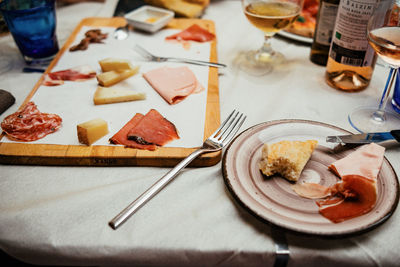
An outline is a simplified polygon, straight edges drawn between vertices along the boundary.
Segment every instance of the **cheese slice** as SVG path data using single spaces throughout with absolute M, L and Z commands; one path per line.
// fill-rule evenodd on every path
M 210 1 L 206 0 L 196 0 L 198 1 L 193 0 L 189 1 L 181 0 L 144 0 L 147 4 L 164 8 L 174 11 L 176 14 L 182 17 L 194 18 L 199 17 L 203 14 L 204 10 Z
M 124 80 L 134 75 L 139 71 L 139 67 L 137 65 L 134 69 L 130 69 L 121 71 L 116 71 L 114 70 L 101 73 L 96 76 L 98 83 L 102 86 L 107 86 L 105 87 L 111 86 Z
M 133 66 L 130 61 L 124 59 L 110 58 L 106 58 L 104 59 L 99 61 L 99 63 L 103 72 L 111 71 L 113 70 L 117 71 L 126 70 L 134 70 L 136 67 Z
M 77 125 L 77 129 L 78 139 L 80 143 L 88 145 L 91 145 L 109 132 L 107 122 L 102 119 L 98 118 Z
M 107 104 L 132 101 L 138 100 L 142 100 L 146 99 L 146 94 L 141 92 L 137 92 L 132 90 L 124 89 L 120 88 L 104 87 L 99 86 L 96 91 L 94 95 L 93 100 L 95 105 Z

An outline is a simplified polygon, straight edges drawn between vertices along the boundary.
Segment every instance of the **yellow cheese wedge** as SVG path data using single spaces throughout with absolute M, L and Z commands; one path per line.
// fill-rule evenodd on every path
M 77 129 L 78 139 L 80 143 L 88 145 L 91 145 L 109 132 L 107 122 L 102 119 L 98 118 L 77 125 Z
M 115 88 L 103 87 L 99 86 L 96 91 L 93 98 L 94 104 L 97 105 L 115 103 L 131 101 L 139 100 L 143 100 L 147 97 L 145 93 L 138 92 L 131 90 L 119 88 Z
M 164 8 L 174 11 L 177 15 L 184 17 L 193 18 L 199 17 L 203 14 L 204 10 L 208 4 L 210 2 L 206 0 L 190 0 L 192 1 L 186 0 L 144 0 L 147 4 Z
M 99 61 L 100 67 L 101 65 L 102 72 L 112 71 L 113 70 L 117 71 L 126 70 L 134 70 L 135 68 L 128 60 L 122 59 L 110 58 L 106 58 L 104 59 Z
M 96 76 L 98 82 L 101 86 L 105 86 L 107 87 L 113 85 L 122 81 L 132 76 L 138 72 L 139 68 L 137 65 L 135 68 L 131 70 L 115 71 L 109 71 L 101 73 Z

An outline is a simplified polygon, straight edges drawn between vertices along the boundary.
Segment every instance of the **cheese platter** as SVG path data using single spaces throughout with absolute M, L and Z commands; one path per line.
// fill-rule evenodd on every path
M 0 138 L 0 163 L 5 164 L 95 166 L 173 166 L 199 147 L 206 138 L 219 126 L 220 120 L 218 78 L 218 68 L 191 65 L 182 63 L 156 62 L 148 62 L 135 53 L 133 48 L 135 42 L 154 52 L 190 57 L 199 60 L 217 62 L 217 38 L 203 43 L 191 41 L 166 40 L 166 37 L 178 33 L 195 24 L 215 35 L 215 27 L 213 21 L 198 19 L 173 19 L 161 30 L 152 34 L 134 30 L 125 41 L 120 41 L 113 38 L 112 33 L 116 28 L 125 26 L 128 22 L 122 17 L 105 18 L 95 17 L 85 19 L 80 22 L 55 58 L 27 96 L 21 108 L 33 101 L 41 112 L 58 114 L 63 120 L 59 129 L 39 140 L 28 142 L 14 139 L 4 132 Z M 161 116 L 172 123 L 176 129 L 179 137 L 165 145 L 157 145 L 155 150 L 139 149 L 109 142 L 136 114 L 146 114 L 153 110 L 157 110 Z M 199 86 L 205 89 L 171 104 L 167 102 L 154 84 L 144 78 L 145 74 L 153 72 L 158 69 L 184 69 L 192 72 L 197 79 Z M 87 144 L 80 142 L 77 133 L 77 126 L 85 125 L 91 125 L 91 121 L 107 122 L 107 132 L 102 128 L 105 135 Z M 133 70 L 116 84 L 104 86 L 101 82 L 110 82 L 99 75 L 110 71 L 103 71 L 103 65 L 114 66 L 130 65 L 126 61 L 131 63 Z M 87 65 L 92 68 L 96 77 L 90 76 L 80 81 L 67 80 L 60 85 L 54 85 L 60 73 Z M 221 160 L 221 151 L 202 155 L 192 162 L 191 166 L 212 166 Z M 88 31 L 98 31 L 108 38 L 89 43 L 82 51 L 79 47 Z M 118 61 L 106 62 L 110 58 L 122 59 Z M 122 70 L 116 70 L 117 75 L 121 75 Z

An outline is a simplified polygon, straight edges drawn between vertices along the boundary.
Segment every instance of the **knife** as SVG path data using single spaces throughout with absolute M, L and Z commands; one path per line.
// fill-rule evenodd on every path
M 363 144 L 372 143 L 377 143 L 389 140 L 393 140 L 394 139 L 398 142 L 400 142 L 400 130 L 393 130 L 389 132 L 387 132 L 367 133 L 361 134 L 345 135 L 335 136 L 329 136 L 326 138 L 326 142 L 341 143 Z

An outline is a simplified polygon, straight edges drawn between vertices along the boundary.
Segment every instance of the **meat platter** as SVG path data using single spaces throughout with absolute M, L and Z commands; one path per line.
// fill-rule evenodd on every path
M 20 142 L 10 139 L 3 133 L 0 140 L 0 163 L 7 164 L 98 166 L 173 166 L 192 152 L 218 127 L 220 122 L 218 76 L 218 69 L 200 66 L 187 65 L 193 72 L 205 90 L 179 103 L 171 105 L 152 89 L 143 77 L 143 73 L 162 66 L 170 67 L 185 66 L 178 63 L 170 63 L 146 62 L 133 52 L 133 45 L 128 41 L 119 41 L 112 38 L 113 29 L 127 24 L 124 18 L 95 18 L 83 19 L 26 98 L 22 106 L 33 100 L 41 111 L 60 115 L 63 120 L 61 128 L 42 139 L 32 142 Z M 121 85 L 132 86 L 148 95 L 145 100 L 94 106 L 92 98 L 97 86 L 96 79 L 80 83 L 66 82 L 61 86 L 43 86 L 49 74 L 88 63 L 97 73 L 101 72 L 98 62 L 104 58 L 113 57 L 128 59 L 140 68 L 138 73 L 127 82 L 123 81 Z M 180 138 L 154 150 L 138 149 L 109 143 L 109 139 L 128 121 L 137 113 L 143 114 L 155 108 L 176 126 Z M 173 19 L 166 28 L 155 34 L 132 31 L 130 38 L 156 53 L 164 50 L 156 49 L 163 45 L 167 47 L 166 51 L 202 60 L 217 62 L 216 38 L 206 44 L 170 42 L 165 42 L 165 36 L 176 33 L 196 23 L 215 35 L 215 27 L 213 21 L 197 19 Z M 84 145 L 79 143 L 76 131 L 77 124 L 99 117 L 108 121 L 109 133 L 98 141 L 90 145 Z M 86 31 L 96 28 L 108 33 L 108 38 L 101 44 L 94 44 L 86 50 L 72 53 L 68 49 L 78 43 Z M 191 166 L 209 166 L 221 161 L 221 152 L 203 154 L 193 162 Z

